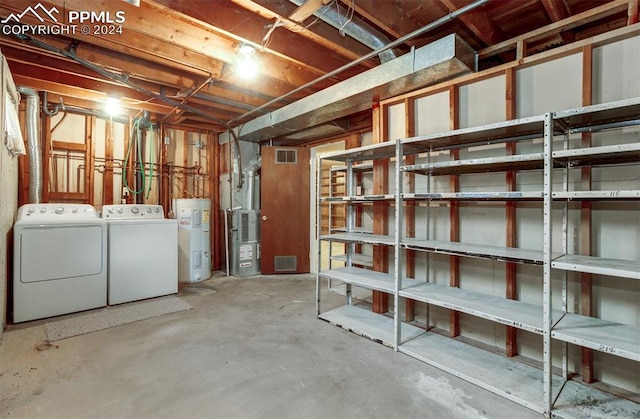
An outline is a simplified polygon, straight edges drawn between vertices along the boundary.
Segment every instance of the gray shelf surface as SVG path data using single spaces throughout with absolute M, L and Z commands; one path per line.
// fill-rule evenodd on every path
M 605 191 L 580 191 L 558 192 L 552 192 L 552 198 L 559 200 L 623 200 L 630 199 L 635 200 L 640 199 L 640 190 L 607 190 Z
M 396 153 L 396 141 L 388 141 L 390 142 L 378 143 L 376 144 L 338 151 L 325 153 L 320 155 L 319 158 L 323 160 L 340 161 L 345 162 L 349 160 L 354 161 L 364 161 L 382 158 L 386 158 L 395 157 Z
M 614 276 L 635 279 L 640 279 L 640 261 L 634 261 L 587 256 L 575 255 L 565 255 L 552 260 L 552 267 L 558 269 L 596 274 Z
M 352 169 L 355 173 L 369 171 L 373 169 L 373 163 L 371 162 L 364 162 L 366 163 L 361 163 L 352 165 Z M 333 166 L 331 167 L 331 171 L 336 172 L 340 172 L 348 170 L 346 165 L 341 165 L 339 166 Z
M 354 253 L 350 256 L 352 256 L 352 263 L 359 265 L 373 267 L 373 256 L 360 253 Z M 341 254 L 339 255 L 334 255 L 330 257 L 333 260 L 341 261 L 346 263 L 347 259 L 347 254 Z
M 543 334 L 543 314 L 541 306 L 484 294 L 447 286 L 442 284 L 426 283 L 412 288 L 405 288 L 398 292 L 400 296 L 473 315 L 479 317 L 539 334 Z M 565 314 L 559 310 L 553 310 L 553 322 L 557 321 Z
M 486 200 L 506 201 L 513 200 L 543 200 L 543 191 L 527 191 L 523 192 L 517 191 L 500 191 L 492 192 L 484 191 L 482 192 L 461 192 L 439 193 L 407 193 L 403 194 L 403 199 L 408 200 Z
M 405 166 L 401 170 L 408 172 L 414 172 L 422 174 L 439 175 L 470 174 L 488 172 L 541 169 L 543 168 L 544 153 L 527 154 L 471 159 L 418 164 Z
M 564 150 L 556 151 L 552 152 L 552 156 L 555 161 L 560 162 L 569 167 L 588 165 L 607 164 L 630 163 L 636 163 L 640 162 L 640 142 L 626 144 L 612 145 Z
M 395 280 L 393 274 L 374 271 L 361 268 L 347 266 L 347 267 L 338 268 L 319 272 L 320 276 L 328 279 L 337 280 L 364 288 L 391 293 L 395 293 Z M 409 286 L 414 285 L 418 285 L 420 282 L 416 280 L 407 278 L 403 278 L 403 283 L 407 283 Z
M 554 405 L 552 412 L 552 417 L 567 419 L 602 418 L 640 418 L 640 404 L 630 401 L 585 385 L 574 381 L 568 381 L 565 385 Z
M 553 113 L 552 118 L 565 130 L 570 130 L 577 127 L 581 128 L 586 127 L 617 123 L 637 119 L 640 115 L 640 97 L 639 97 L 607 103 L 592 105 Z
M 385 201 L 395 201 L 395 194 L 371 194 L 369 195 L 345 196 L 328 197 L 324 197 L 320 198 L 320 202 L 336 202 L 340 203 L 359 202 Z
M 637 361 L 640 361 L 640 328 L 633 326 L 612 322 L 592 317 L 583 316 L 578 314 L 568 313 L 555 325 L 551 332 L 551 336 L 555 339 Z
M 348 233 L 338 233 L 320 236 L 320 240 L 329 240 L 345 242 L 354 242 L 359 243 L 374 244 L 395 245 L 395 239 L 393 236 L 381 235 L 377 235 L 365 233 Z
M 499 395 L 528 407 L 540 413 L 544 413 L 543 392 L 543 370 L 524 364 L 512 359 L 433 333 L 425 333 L 420 336 L 399 346 L 399 351 L 491 391 Z M 559 390 L 562 383 L 561 377 L 553 376 L 554 388 Z
M 411 249 L 439 253 L 496 260 L 529 264 L 543 264 L 543 252 L 536 250 L 493 246 L 444 241 L 425 240 L 406 238 L 401 241 L 401 246 Z
M 349 305 L 319 314 L 319 318 L 329 322 L 346 330 L 380 343 L 390 347 L 394 347 L 394 320 L 383 315 L 377 314 L 365 309 Z M 401 324 L 402 336 L 406 339 L 410 339 L 421 334 L 424 330 L 408 324 Z
M 414 153 L 418 150 L 422 152 L 430 150 L 436 150 L 448 148 L 462 148 L 472 144 L 485 144 L 501 142 L 512 140 L 539 138 L 543 138 L 544 119 L 544 115 L 518 119 L 476 127 L 466 128 L 434 134 L 409 138 L 401 140 L 404 155 Z

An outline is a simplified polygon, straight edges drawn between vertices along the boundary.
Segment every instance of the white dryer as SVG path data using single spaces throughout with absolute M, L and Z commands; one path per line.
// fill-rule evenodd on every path
M 83 204 L 28 204 L 20 207 L 14 229 L 13 319 L 16 323 L 86 310 L 105 306 L 107 293 L 107 234 L 104 222 L 92 206 Z
M 130 204 L 132 205 L 105 205 L 102 209 L 102 218 L 106 220 L 108 228 L 108 304 L 111 305 L 177 293 L 178 289 L 178 228 L 176 219 L 165 219 L 161 205 Z

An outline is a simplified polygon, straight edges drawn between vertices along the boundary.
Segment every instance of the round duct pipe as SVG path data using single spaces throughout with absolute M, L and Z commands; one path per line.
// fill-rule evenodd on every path
M 26 97 L 26 126 L 27 134 L 29 169 L 29 203 L 40 203 L 42 200 L 43 182 L 42 165 L 42 152 L 40 144 L 40 126 L 39 122 L 40 106 L 40 101 L 38 93 L 34 89 L 23 87 L 18 87 L 18 91 Z

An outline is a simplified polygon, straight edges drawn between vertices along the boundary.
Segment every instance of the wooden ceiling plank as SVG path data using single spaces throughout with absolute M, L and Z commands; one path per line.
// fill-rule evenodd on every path
M 505 36 L 501 29 L 494 23 L 487 13 L 483 12 L 479 8 L 461 15 L 458 18 L 461 22 L 471 30 L 474 35 L 488 46 L 490 46 L 500 42 L 505 38 Z M 465 6 L 468 2 L 464 0 L 437 0 L 442 4 L 451 12 L 459 9 Z
M 258 51 L 264 51 L 289 61 L 295 66 L 308 66 L 322 73 L 329 72 L 347 63 L 351 60 L 320 44 L 285 29 L 276 30 L 272 19 L 268 19 L 260 15 L 251 13 L 230 2 L 221 3 L 215 8 L 202 8 L 200 0 L 183 0 L 178 3 L 174 0 L 155 0 L 155 3 L 166 7 L 217 28 L 222 33 L 230 37 L 246 40 L 257 46 Z M 355 75 L 360 70 L 373 67 L 374 63 L 370 62 L 365 64 L 358 69 L 353 69 L 352 75 L 345 71 L 345 76 Z M 269 34 L 265 41 L 265 33 Z
M 514 48 L 518 42 L 523 41 L 531 42 L 568 30 L 611 16 L 622 11 L 626 11 L 628 7 L 628 0 L 614 0 L 605 4 L 575 15 L 552 24 L 526 33 L 524 34 L 496 44 L 482 50 L 478 51 L 478 58 L 483 59 L 491 56 L 496 55 Z
M 424 26 L 426 23 L 417 21 L 407 14 L 402 8 L 403 4 L 399 2 L 384 1 L 376 0 L 357 0 L 354 6 L 355 12 L 388 34 L 395 38 L 399 38 Z M 346 7 L 352 7 L 352 0 L 340 0 Z M 410 45 L 415 44 L 415 41 L 411 40 L 406 43 Z
M 546 12 L 549 16 L 552 22 L 556 22 L 570 17 L 569 11 L 565 5 L 564 2 L 560 2 L 555 0 L 542 0 L 542 4 Z M 560 35 L 564 44 L 567 44 L 575 41 L 575 35 L 569 32 L 563 31 Z

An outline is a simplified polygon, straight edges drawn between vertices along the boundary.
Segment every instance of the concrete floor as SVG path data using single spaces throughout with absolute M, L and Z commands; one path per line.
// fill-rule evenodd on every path
M 0 345 L 0 415 L 11 418 L 371 418 L 541 418 L 536 413 L 391 349 L 316 319 L 314 298 L 315 282 L 310 274 L 242 279 L 219 277 L 183 288 L 178 296 L 193 306 L 192 310 L 176 313 L 46 344 L 42 320 L 10 326 L 3 336 Z M 341 305 L 343 297 L 330 294 L 327 299 L 329 305 Z

